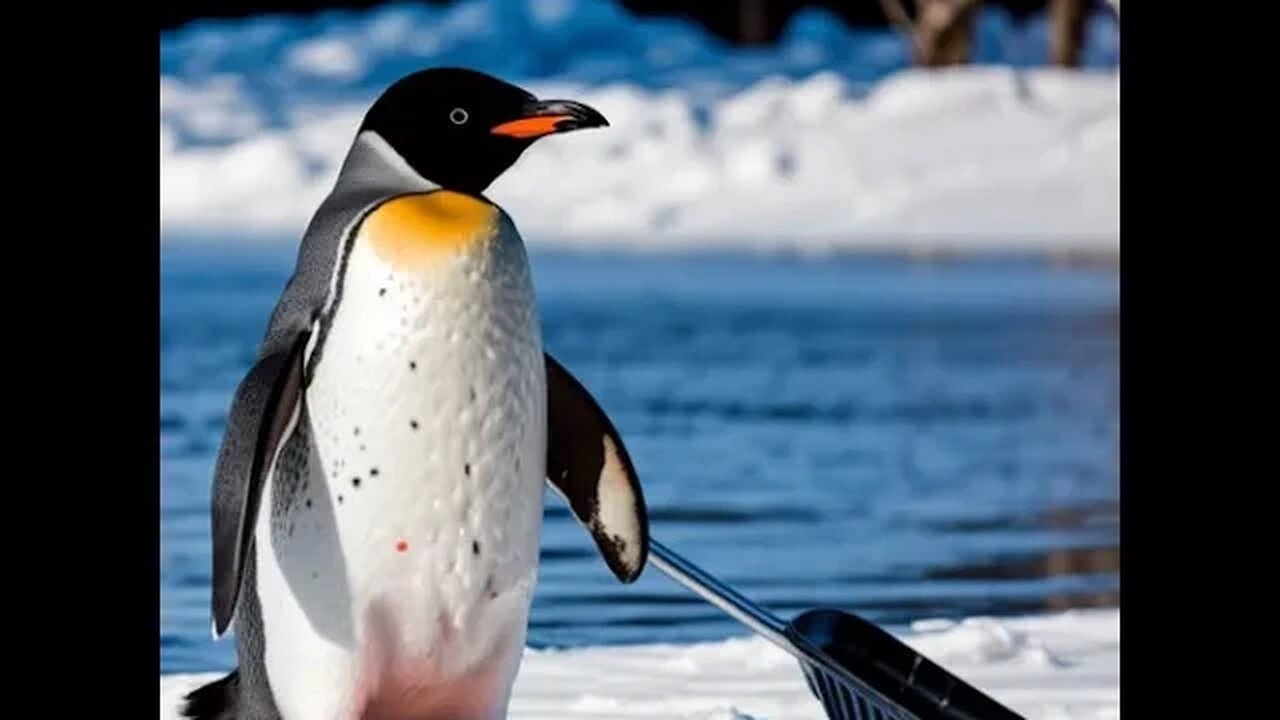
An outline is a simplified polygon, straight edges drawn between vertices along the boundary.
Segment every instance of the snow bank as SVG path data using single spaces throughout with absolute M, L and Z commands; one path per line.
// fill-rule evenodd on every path
M 679 92 L 649 91 L 626 85 L 589 88 L 533 87 L 543 95 L 572 95 L 602 110 L 613 127 L 540 141 L 488 193 L 511 212 L 530 241 L 651 247 L 718 244 L 809 247 L 879 245 L 886 242 L 931 245 L 1060 243 L 1108 251 L 1119 245 L 1118 78 L 1038 70 L 1027 78 L 1033 100 L 1022 101 L 1008 69 L 970 68 L 943 73 L 903 72 L 880 84 L 864 99 L 849 98 L 843 78 L 826 72 L 804 80 L 768 79 L 714 105 L 705 128 Z M 329 188 L 363 111 L 363 105 L 344 105 L 304 115 L 291 127 L 260 131 L 223 145 L 178 145 L 166 128 L 161 135 L 161 219 L 164 232 L 274 233 L 293 241 Z M 208 90 L 205 105 L 193 103 L 192 120 L 224 132 L 256 123 L 225 83 Z
M 691 24 L 662 19 L 633 19 L 613 3 L 572 0 L 502 0 L 449 6 L 395 5 L 370 11 L 202 23 L 161 37 L 161 224 L 166 238 L 261 235 L 292 243 L 329 187 L 366 106 L 387 83 L 422 66 L 453 64 L 488 70 L 544 95 L 577 97 L 601 109 L 613 127 L 543 140 L 490 189 L 490 196 L 509 210 L 531 242 L 659 248 L 717 245 L 804 249 L 915 245 L 955 247 L 1029 245 L 1112 251 L 1118 246 L 1119 167 L 1118 34 L 1112 16 L 1096 13 L 1089 25 L 1085 73 L 1031 68 L 1023 77 L 1001 62 L 1022 65 L 1045 54 L 1042 20 L 1018 28 L 1000 11 L 984 12 L 976 33 L 978 65 L 942 72 L 908 70 L 903 41 L 891 32 L 851 31 L 826 13 L 812 10 L 796 15 L 776 49 L 731 50 Z
M 528 650 L 513 695 L 511 718 L 525 720 L 548 718 L 689 719 L 821 720 L 824 713 L 806 687 L 801 672 L 791 657 L 762 639 L 750 637 L 696 645 L 650 645 L 562 650 Z M 919 622 L 902 639 L 1029 719 L 1119 718 L 1119 610 L 1095 610 L 1003 620 L 976 618 L 958 622 Z M 160 680 L 160 718 L 176 720 L 181 695 L 216 675 L 161 676 Z

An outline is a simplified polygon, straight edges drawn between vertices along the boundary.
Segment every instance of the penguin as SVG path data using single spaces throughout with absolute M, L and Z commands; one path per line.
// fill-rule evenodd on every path
M 608 568 L 621 583 L 634 583 L 646 565 L 649 549 L 647 511 L 635 468 L 614 425 L 583 385 L 544 349 L 527 250 L 512 218 L 483 192 L 539 138 L 609 125 L 602 113 L 578 101 L 542 100 L 505 80 L 464 68 L 432 68 L 409 74 L 392 84 L 369 106 L 330 192 L 305 228 L 292 273 L 272 313 L 255 359 L 233 394 L 213 473 L 211 512 L 213 636 L 235 629 L 237 668 L 186 695 L 182 714 L 196 720 L 494 720 L 505 716 L 526 640 L 528 612 L 537 581 L 544 489 L 550 485 L 589 534 Z

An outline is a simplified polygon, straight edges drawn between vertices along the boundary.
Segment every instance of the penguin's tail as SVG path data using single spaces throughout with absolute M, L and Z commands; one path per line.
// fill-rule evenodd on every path
M 237 669 L 225 676 L 198 688 L 185 696 L 185 702 L 182 712 L 182 717 L 198 720 L 236 720 L 236 707 L 239 694 L 239 675 Z

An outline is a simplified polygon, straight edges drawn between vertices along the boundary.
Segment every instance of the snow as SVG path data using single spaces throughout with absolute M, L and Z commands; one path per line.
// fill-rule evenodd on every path
M 333 78 L 339 80 L 349 80 L 359 77 L 365 70 L 363 62 L 355 48 L 349 43 L 334 38 L 301 42 L 288 53 L 288 61 L 293 68 L 300 72 L 323 78 Z
M 634 19 L 614 3 L 577 0 L 469 0 L 448 6 L 391 5 L 368 11 L 199 23 L 161 36 L 161 225 L 166 242 L 194 237 L 250 237 L 293 243 L 330 186 L 365 109 L 384 86 L 407 72 L 433 65 L 464 65 L 492 72 L 544 96 L 571 97 L 594 105 L 610 119 L 611 127 L 542 140 L 489 189 L 489 196 L 509 211 L 531 244 L 651 249 L 725 247 L 815 251 L 858 248 L 961 249 L 1067 248 L 1114 253 L 1119 247 L 1119 96 L 1117 19 L 1109 12 L 1094 13 L 1089 22 L 1083 72 L 1034 66 L 1045 54 L 1046 30 L 1042 17 L 1020 27 L 999 10 L 984 11 L 977 29 L 974 65 L 937 72 L 909 68 L 904 41 L 894 33 L 851 30 L 821 10 L 798 13 L 774 49 L 730 49 L 690 23 L 661 18 Z
M 761 638 L 750 636 L 692 645 L 664 644 L 527 651 L 513 693 L 510 717 L 519 720 L 550 718 L 688 719 L 819 720 L 825 715 L 807 688 L 799 667 L 790 656 Z M 1004 619 L 973 618 L 962 621 L 921 621 L 899 636 L 922 653 L 1029 719 L 1119 718 L 1119 609 L 1100 609 Z M 176 720 L 181 695 L 218 674 L 160 676 L 160 718 Z

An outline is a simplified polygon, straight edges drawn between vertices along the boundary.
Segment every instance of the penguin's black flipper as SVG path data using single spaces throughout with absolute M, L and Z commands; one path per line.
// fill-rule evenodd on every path
M 236 720 L 236 699 L 238 695 L 239 674 L 237 669 L 227 675 L 209 683 L 187 694 L 181 712 L 182 717 L 194 720 Z
M 590 531 L 607 565 L 621 582 L 630 583 L 638 577 L 646 564 L 649 550 L 649 532 L 646 505 L 637 475 L 622 441 L 610 420 L 587 390 L 549 354 L 545 354 L 548 404 L 548 446 L 547 469 L 548 481 L 568 503 L 577 520 Z
M 304 332 L 299 334 L 290 346 L 259 358 L 239 386 L 232 403 L 215 469 L 212 511 L 213 576 L 212 600 L 215 636 L 221 636 L 231 623 L 241 586 L 245 561 L 253 535 L 263 483 L 299 411 L 304 374 L 304 351 L 310 335 Z

